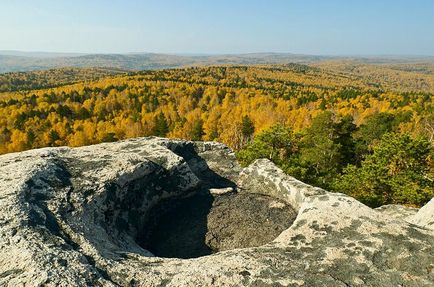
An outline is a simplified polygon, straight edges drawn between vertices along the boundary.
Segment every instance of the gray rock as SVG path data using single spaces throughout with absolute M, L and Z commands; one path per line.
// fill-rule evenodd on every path
M 219 195 L 231 193 L 235 190 L 234 189 L 233 187 L 229 187 L 225 188 L 213 188 L 209 189 L 209 192 L 213 195 Z
M 434 198 L 424 206 L 413 216 L 409 218 L 409 222 L 410 222 L 434 231 Z
M 381 213 L 384 215 L 390 216 L 394 218 L 410 221 L 413 216 L 417 213 L 419 209 L 413 207 L 401 206 L 403 205 L 389 204 L 391 205 L 386 205 L 379 207 L 375 209 L 376 211 Z
M 158 138 L 141 138 L 78 148 L 47 148 L 0 156 L 0 286 L 434 286 L 434 235 L 432 231 L 433 201 L 413 216 L 395 217 L 389 208 L 374 210 L 343 194 L 331 193 L 305 184 L 285 174 L 268 160 L 259 160 L 242 171 L 232 151 L 222 144 L 170 140 Z M 197 237 L 195 248 L 202 244 L 215 248 L 217 252 L 204 253 L 201 257 L 186 259 L 155 256 L 150 250 L 154 247 L 152 238 L 156 239 L 155 226 L 166 227 L 167 235 L 161 239 L 173 238 L 171 247 L 180 252 L 186 238 Z M 208 214 L 199 212 L 203 200 L 184 208 L 179 203 L 199 195 L 213 197 L 215 209 L 211 207 Z M 170 223 L 184 215 L 201 215 L 192 228 L 170 228 Z M 205 230 L 201 237 L 194 230 L 199 227 Z M 182 232 L 176 237 L 171 231 L 176 229 Z M 231 192 L 210 194 L 210 190 Z M 264 239 L 263 234 L 273 235 Z

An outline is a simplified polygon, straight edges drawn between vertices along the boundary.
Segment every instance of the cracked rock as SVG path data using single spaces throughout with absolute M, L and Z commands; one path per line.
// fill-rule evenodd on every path
M 285 174 L 268 160 L 258 160 L 244 170 L 239 166 L 232 151 L 224 145 L 210 142 L 190 142 L 150 137 L 77 148 L 47 148 L 0 156 L 0 286 L 394 286 L 434 286 L 434 217 L 433 200 L 420 210 L 391 206 L 374 210 L 343 194 L 330 192 L 307 185 Z

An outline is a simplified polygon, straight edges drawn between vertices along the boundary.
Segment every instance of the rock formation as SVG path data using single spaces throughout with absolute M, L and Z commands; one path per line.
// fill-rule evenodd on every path
M 394 286 L 434 286 L 434 200 L 418 211 L 397 206 L 389 206 L 374 210 L 343 194 L 331 193 L 305 184 L 287 175 L 267 160 L 258 160 L 244 170 L 237 164 L 233 152 L 225 146 L 217 143 L 180 141 L 157 138 L 142 138 L 78 148 L 48 148 L 4 155 L 0 159 L 0 286 Z

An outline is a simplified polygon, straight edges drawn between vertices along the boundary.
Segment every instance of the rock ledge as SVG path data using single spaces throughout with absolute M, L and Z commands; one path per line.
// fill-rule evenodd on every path
M 258 160 L 244 170 L 239 166 L 232 151 L 222 144 L 207 142 L 193 142 L 151 138 L 138 138 L 115 143 L 108 143 L 78 148 L 47 148 L 0 156 L 0 286 L 394 286 L 434 286 L 434 200 L 419 210 L 391 206 L 374 210 L 343 194 L 331 193 L 305 184 L 287 175 L 267 160 Z M 215 202 L 220 209 L 205 215 L 205 225 L 214 235 L 204 235 L 212 247 L 219 249 L 217 253 L 190 259 L 157 257 L 138 243 L 152 237 L 151 219 L 164 212 L 151 212 L 164 201 L 182 201 L 200 194 L 223 199 Z M 256 218 L 265 231 L 261 234 L 270 234 L 269 228 L 277 227 L 275 236 L 254 242 L 257 238 L 252 235 L 235 236 L 237 228 L 227 228 L 232 218 L 245 223 L 240 225 L 240 231 L 257 230 L 258 239 L 262 229 L 256 226 Z M 227 212 L 254 201 L 259 215 L 240 220 L 240 214 Z M 273 218 L 283 218 L 284 225 L 263 223 Z M 284 213 L 267 214 L 287 207 Z

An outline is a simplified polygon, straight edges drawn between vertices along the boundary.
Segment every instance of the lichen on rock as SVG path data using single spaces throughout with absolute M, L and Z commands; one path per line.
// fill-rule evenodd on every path
M 244 170 L 239 166 L 232 151 L 222 144 L 207 142 L 194 142 L 153 138 L 138 138 L 115 143 L 108 143 L 78 148 L 47 148 L 0 156 L 0 286 L 434 286 L 434 238 L 433 201 L 418 211 L 392 206 L 374 210 L 343 194 L 333 193 L 307 185 L 287 175 L 267 160 L 258 160 Z

